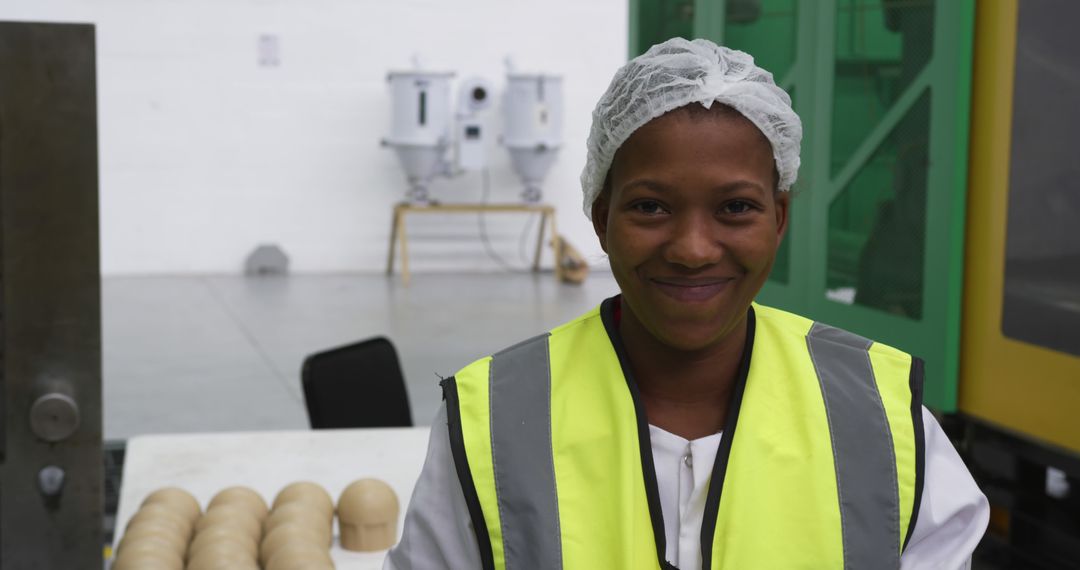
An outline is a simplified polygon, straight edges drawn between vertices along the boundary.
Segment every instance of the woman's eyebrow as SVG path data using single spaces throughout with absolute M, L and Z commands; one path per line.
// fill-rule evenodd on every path
M 652 179 L 642 178 L 640 179 L 635 179 L 621 186 L 621 190 L 625 191 L 637 187 L 642 187 L 646 189 L 662 193 L 667 192 L 670 187 L 663 183 Z
M 765 194 L 766 190 L 762 185 L 748 180 L 736 180 L 714 187 L 713 191 L 719 193 L 730 193 L 742 190 L 750 190 L 755 191 L 761 194 Z M 671 188 L 668 184 L 652 179 L 642 178 L 632 180 L 621 186 L 621 190 L 625 191 L 637 187 L 642 187 L 645 189 L 661 193 L 669 192 Z
M 766 190 L 762 185 L 748 180 L 737 180 L 715 187 L 714 191 L 721 193 L 729 193 L 746 189 L 756 191 L 761 194 L 765 194 Z

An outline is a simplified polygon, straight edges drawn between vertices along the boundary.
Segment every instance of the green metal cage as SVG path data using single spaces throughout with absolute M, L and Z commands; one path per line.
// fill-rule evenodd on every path
M 926 360 L 925 404 L 945 413 L 956 410 L 974 10 L 974 0 L 630 0 L 630 56 L 673 36 L 706 38 L 753 55 L 791 95 L 804 124 L 802 159 L 789 231 L 759 301 L 847 329 L 915 354 Z

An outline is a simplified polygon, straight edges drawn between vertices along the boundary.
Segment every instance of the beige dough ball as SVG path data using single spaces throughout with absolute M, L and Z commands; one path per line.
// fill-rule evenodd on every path
M 254 561 L 225 559 L 207 559 L 203 560 L 195 561 L 187 565 L 186 570 L 261 570 L 258 564 Z
M 376 551 L 390 549 L 397 541 L 397 526 L 400 507 L 397 497 L 392 488 L 384 482 L 376 479 L 361 479 L 350 484 L 343 492 L 338 502 L 339 524 L 342 548 L 354 551 Z
M 309 560 L 289 560 L 283 561 L 273 568 L 276 570 L 336 570 L 336 566 L 333 565 L 333 562 L 316 562 Z
M 234 504 L 239 503 L 249 509 L 256 518 L 261 521 L 265 518 L 269 510 L 265 501 L 259 493 L 247 487 L 239 486 L 235 486 L 225 489 L 214 496 L 207 508 L 208 512 L 213 507 L 224 504 Z
M 194 564 L 189 563 L 185 570 L 261 570 L 257 562 L 251 561 L 222 560 L 210 560 L 200 561 Z
M 237 547 L 236 543 L 228 541 L 212 543 L 204 546 L 189 559 L 186 570 L 239 570 L 258 569 L 258 562 L 246 552 Z
M 146 532 L 125 533 L 117 547 L 117 554 L 130 550 L 137 550 L 144 547 L 144 545 L 149 545 L 156 550 L 173 552 L 183 557 L 186 552 L 186 544 L 177 540 L 175 536 L 152 531 L 148 533 Z
M 128 522 L 126 528 L 131 529 L 142 524 L 149 522 L 157 523 L 171 527 L 181 536 L 186 539 L 190 538 L 194 526 L 184 517 L 166 505 L 158 504 L 150 504 L 139 509 Z
M 240 505 L 227 503 L 216 505 L 207 511 L 198 521 L 195 526 L 196 535 L 202 530 L 209 527 L 222 525 L 234 527 L 242 530 L 257 540 L 261 538 L 262 532 L 262 525 L 260 520 L 248 509 Z
M 158 503 L 166 505 L 172 508 L 193 524 L 201 514 L 201 508 L 196 498 L 185 490 L 177 487 L 164 487 L 153 492 L 145 498 L 141 505 L 143 507 L 152 504 Z
M 264 536 L 260 545 L 259 559 L 262 564 L 266 565 L 269 561 L 270 557 L 286 545 L 295 542 L 306 542 L 318 546 L 330 546 L 322 533 L 309 527 L 290 522 L 286 522 L 276 526 L 273 530 Z
M 222 526 L 208 527 L 195 536 L 188 550 L 188 558 L 192 559 L 203 549 L 219 543 L 229 543 L 238 551 L 243 553 L 253 560 L 257 560 L 258 548 L 257 541 L 244 531 L 232 527 Z
M 329 546 L 332 541 L 332 521 L 326 520 L 320 512 L 301 502 L 285 503 L 272 511 L 264 523 L 264 536 L 269 534 L 278 526 L 289 523 L 308 528 L 318 533 L 325 545 Z
M 328 548 L 324 548 L 304 542 L 293 542 L 283 547 L 270 558 L 266 566 L 266 570 L 311 570 L 325 566 L 333 568 L 333 562 L 330 556 Z
M 169 549 L 182 555 L 186 552 L 189 541 L 172 526 L 154 521 L 149 521 L 130 526 L 121 537 L 118 547 L 118 552 L 122 550 L 130 543 L 147 540 L 167 544 Z
M 112 566 L 112 570 L 184 570 L 184 564 L 182 556 L 171 551 L 165 550 L 135 549 L 128 549 L 123 552 L 118 553 L 117 557 Z
M 289 502 L 298 501 L 304 502 L 316 508 L 326 516 L 328 520 L 332 520 L 334 515 L 334 505 L 332 497 L 321 485 L 311 482 L 303 481 L 293 483 L 283 488 L 274 499 L 273 505 L 275 509 Z
M 184 553 L 175 551 L 171 548 L 163 547 L 163 543 L 150 540 L 142 540 L 128 542 L 124 544 L 123 548 L 118 551 L 117 556 L 128 557 L 138 555 L 153 555 L 171 563 L 174 562 L 183 565 L 184 557 Z

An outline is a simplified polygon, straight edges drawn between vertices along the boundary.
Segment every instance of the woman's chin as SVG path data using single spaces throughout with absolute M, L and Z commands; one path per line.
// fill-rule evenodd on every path
M 684 352 L 699 352 L 713 347 L 719 344 L 735 328 L 725 323 L 718 323 L 714 321 L 705 323 L 690 321 L 677 321 L 664 323 L 654 327 L 647 327 L 655 338 L 669 348 Z

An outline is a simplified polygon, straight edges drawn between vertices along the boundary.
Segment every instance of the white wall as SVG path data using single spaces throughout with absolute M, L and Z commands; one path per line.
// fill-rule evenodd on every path
M 95 23 L 97 27 L 102 270 L 104 274 L 231 273 L 241 271 L 244 258 L 258 243 L 280 243 L 298 272 L 379 271 L 384 265 L 392 204 L 404 196 L 405 180 L 392 152 L 377 143 L 388 132 L 390 103 L 385 77 L 387 70 L 410 67 L 412 54 L 419 54 L 427 68 L 456 70 L 459 78 L 482 74 L 502 88 L 504 56 L 513 55 L 520 68 L 565 75 L 565 147 L 545 186 L 546 199 L 558 207 L 560 232 L 595 262 L 603 259 L 580 205 L 579 179 L 591 108 L 626 55 L 626 0 L 3 0 L 0 19 Z M 475 215 L 414 219 L 410 244 L 414 271 L 496 268 L 479 245 Z M 517 262 L 524 217 L 489 216 L 489 234 L 503 256 Z M 504 150 L 492 146 L 492 200 L 514 200 L 520 190 Z M 433 194 L 442 200 L 475 201 L 481 197 L 478 175 L 435 184 Z M 256 42 L 263 33 L 279 37 L 281 60 L 279 67 L 259 67 Z

